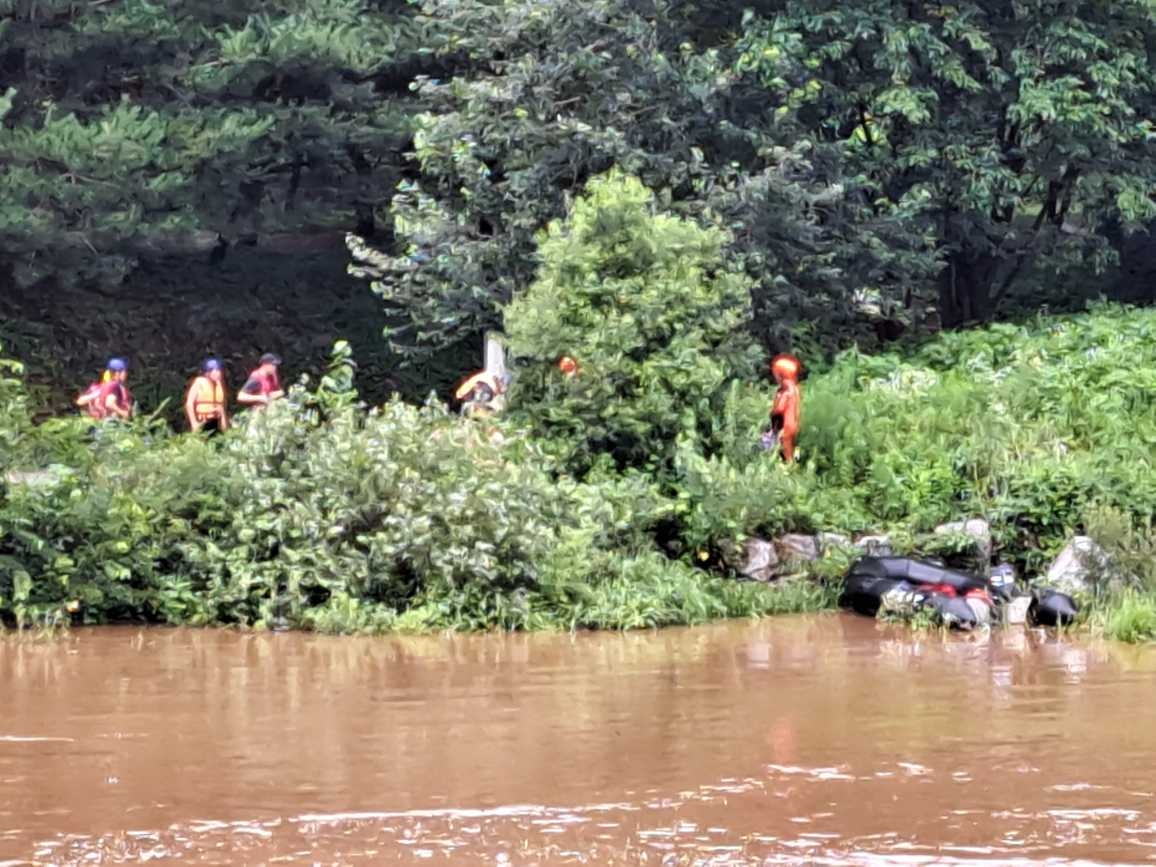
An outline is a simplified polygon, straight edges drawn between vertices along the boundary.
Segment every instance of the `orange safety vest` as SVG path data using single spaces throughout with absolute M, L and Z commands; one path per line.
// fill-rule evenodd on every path
M 210 419 L 223 417 L 225 409 L 225 391 L 223 383 L 214 382 L 206 376 L 198 376 L 193 381 L 189 389 L 193 391 L 193 410 L 194 416 L 199 423 Z

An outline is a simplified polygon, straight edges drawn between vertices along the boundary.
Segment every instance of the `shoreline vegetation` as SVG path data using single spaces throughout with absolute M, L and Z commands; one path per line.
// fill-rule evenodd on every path
M 1106 305 L 1078 314 L 941 334 L 919 345 L 871 357 L 851 349 L 820 365 L 804 383 L 801 460 L 788 467 L 758 446 L 773 391 L 762 372 L 765 360 L 748 334 L 749 286 L 726 264 L 724 231 L 666 213 L 640 181 L 614 172 L 591 182 L 586 195 L 539 237 L 539 277 L 503 311 L 516 376 L 506 415 L 466 422 L 436 404 L 360 403 L 349 346 L 338 343 L 325 376 L 296 385 L 279 405 L 238 419 L 237 429 L 209 442 L 149 420 L 92 429 L 86 419 L 56 418 L 34 425 L 18 364 L 8 361 L 0 388 L 0 461 L 7 480 L 0 503 L 0 619 L 19 626 L 125 621 L 359 632 L 506 629 L 630 629 L 832 608 L 854 551 L 833 549 L 774 586 L 736 580 L 735 550 L 748 538 L 798 534 L 889 534 L 897 554 L 966 554 L 955 537 L 933 533 L 944 523 L 980 517 L 990 525 L 996 555 L 1031 581 L 1077 532 L 1093 536 L 1112 558 L 1118 579 L 1090 586 L 1083 625 L 1126 642 L 1156 640 L 1156 477 L 1151 464 L 1156 438 L 1156 312 Z M 580 359 L 581 376 L 564 378 L 553 363 L 563 353 Z

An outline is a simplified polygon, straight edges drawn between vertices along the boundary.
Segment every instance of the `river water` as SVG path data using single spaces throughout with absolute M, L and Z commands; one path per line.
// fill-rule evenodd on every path
M 0 644 L 0 864 L 259 864 L 646 865 L 1154 863 L 1156 855 L 1156 652 L 1017 632 L 987 637 L 920 636 L 845 614 L 648 633 L 371 639 L 185 630 L 94 628 L 55 641 L 9 640 Z

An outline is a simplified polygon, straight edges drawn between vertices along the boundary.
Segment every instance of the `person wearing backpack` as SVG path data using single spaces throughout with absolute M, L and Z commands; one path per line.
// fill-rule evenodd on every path
M 93 420 L 102 420 L 110 418 L 130 419 L 132 414 L 133 400 L 126 384 L 127 376 L 127 362 L 121 357 L 110 359 L 99 381 L 90 385 L 76 400 L 76 405 L 86 412 Z

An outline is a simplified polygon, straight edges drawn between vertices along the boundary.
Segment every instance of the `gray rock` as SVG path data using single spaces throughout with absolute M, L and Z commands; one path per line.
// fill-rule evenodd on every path
M 819 558 L 819 545 L 817 537 L 808 535 L 794 534 L 787 534 L 778 539 L 775 546 L 779 559 L 784 562 L 796 564 L 812 562 Z
M 971 519 L 964 521 L 946 523 L 935 528 L 935 534 L 944 535 L 956 533 L 968 535 L 974 539 L 977 552 L 982 559 L 983 564 L 989 563 L 993 552 L 993 542 L 989 523 L 982 519 Z
M 851 538 L 842 534 L 825 532 L 819 534 L 817 538 L 820 553 L 854 547 Z
M 1049 567 L 1043 582 L 1044 586 L 1071 595 L 1091 593 L 1097 588 L 1120 590 L 1129 585 L 1137 583 L 1134 577 L 1126 575 L 1112 560 L 1109 554 L 1090 537 L 1078 536 L 1071 540 Z
M 866 556 L 878 556 L 885 557 L 893 555 L 892 543 L 890 537 L 886 535 L 868 535 L 857 538 L 854 543 Z
M 780 561 L 774 544 L 764 539 L 753 538 L 746 541 L 743 546 L 742 558 L 737 571 L 746 578 L 765 583 L 773 581 L 776 576 Z

